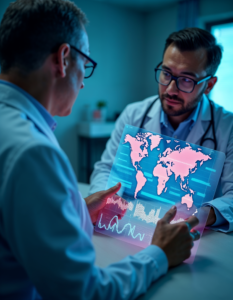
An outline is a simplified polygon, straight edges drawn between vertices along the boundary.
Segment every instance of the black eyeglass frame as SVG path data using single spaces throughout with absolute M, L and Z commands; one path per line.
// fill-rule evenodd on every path
M 195 81 L 194 79 L 184 76 L 178 76 L 178 77 L 171 74 L 171 72 L 167 71 L 168 70 L 158 68 L 162 63 L 163 62 L 159 63 L 155 69 L 154 68 L 155 74 L 155 80 L 160 84 L 164 86 L 168 86 L 171 82 L 173 80 L 175 80 L 177 88 L 181 91 L 187 93 L 192 93 L 196 85 L 197 85 L 207 80 L 208 80 L 214 76 L 210 75 L 209 75 L 199 81 Z M 193 88 L 191 92 L 184 91 L 178 87 L 178 79 L 183 77 L 184 78 L 188 78 L 190 80 L 194 82 Z M 157 79 L 156 73 L 158 72 L 156 71 L 165 71 L 171 75 L 171 79 L 170 82 L 168 84 L 164 84 L 160 83 Z
M 94 65 L 92 66 L 85 66 L 85 68 L 93 68 L 91 74 L 88 76 L 83 77 L 86 78 L 90 78 L 92 75 L 97 65 L 97 63 L 87 55 L 77 48 L 75 46 L 71 45 L 70 44 L 70 48 L 74 49 L 76 51 L 86 58 L 89 61 Z

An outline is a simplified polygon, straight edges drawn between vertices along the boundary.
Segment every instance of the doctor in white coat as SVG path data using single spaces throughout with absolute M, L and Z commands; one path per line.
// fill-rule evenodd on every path
M 105 187 L 117 150 L 125 124 L 128 124 L 150 130 L 151 131 L 220 151 L 226 153 L 226 158 L 224 166 L 214 199 L 209 201 L 204 204 L 206 206 L 211 206 L 210 214 L 207 223 L 212 229 L 224 232 L 229 232 L 233 230 L 233 114 L 213 102 L 208 100 L 207 96 L 213 88 L 218 79 L 214 75 L 220 63 L 222 55 L 222 51 L 221 47 L 217 45 L 214 37 L 208 32 L 204 30 L 196 28 L 191 28 L 172 33 L 166 40 L 162 64 L 161 62 L 155 70 L 155 78 L 159 85 L 159 95 L 150 97 L 140 102 L 136 102 L 127 106 L 118 119 L 114 130 L 103 154 L 100 161 L 96 163 L 91 178 L 91 183 L 90 194 Z

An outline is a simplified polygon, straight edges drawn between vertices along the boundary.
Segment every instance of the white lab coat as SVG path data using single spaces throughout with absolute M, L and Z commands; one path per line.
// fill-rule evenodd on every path
M 226 153 L 226 158 L 221 177 L 215 195 L 214 200 L 208 202 L 208 205 L 212 206 L 220 212 L 220 213 L 229 223 L 211 228 L 213 229 L 225 232 L 233 231 L 233 113 L 228 112 L 218 105 L 214 103 L 213 107 L 214 115 L 214 121 L 216 133 L 217 145 L 217 150 Z M 106 148 L 102 156 L 100 161 L 95 164 L 94 170 L 91 176 L 91 181 L 90 194 L 105 189 L 110 171 L 116 154 L 121 137 L 125 124 L 127 124 L 139 127 L 142 119 L 151 102 L 157 97 L 153 96 L 142 101 L 134 103 L 128 105 L 117 120 L 116 125 L 111 137 L 107 143 Z M 200 144 L 200 141 L 208 126 L 211 120 L 211 109 L 207 97 L 204 95 L 201 105 L 197 121 L 190 132 L 186 140 L 188 142 L 196 144 Z M 142 128 L 161 134 L 160 121 L 161 103 L 158 99 L 149 112 Z M 203 146 L 213 149 L 214 145 L 212 141 L 205 141 Z M 213 138 L 212 127 L 206 136 L 207 137 Z

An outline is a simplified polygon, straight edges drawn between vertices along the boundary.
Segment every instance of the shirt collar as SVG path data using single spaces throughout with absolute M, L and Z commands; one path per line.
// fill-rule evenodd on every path
M 4 80 L 0 80 L 0 83 L 3 84 L 7 85 L 15 89 L 24 95 L 37 109 L 45 120 L 48 125 L 51 129 L 53 131 L 54 131 L 57 125 L 56 121 L 54 119 L 48 111 L 33 97 L 28 93 L 16 85 L 12 83 L 8 82 Z
M 189 129 L 191 130 L 197 120 L 200 108 L 200 101 L 197 106 L 186 120 L 181 123 L 191 124 L 190 125 Z M 163 126 L 167 127 L 171 124 L 170 123 L 168 119 L 167 115 L 164 111 L 162 107 L 161 107 L 160 124 Z

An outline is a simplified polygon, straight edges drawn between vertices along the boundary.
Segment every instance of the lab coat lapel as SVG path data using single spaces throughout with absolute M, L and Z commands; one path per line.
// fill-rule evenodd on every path
M 199 144 L 201 139 L 205 133 L 205 127 L 206 129 L 211 119 L 211 114 L 209 102 L 206 96 L 204 94 L 200 109 L 198 117 L 196 122 L 194 126 L 190 132 L 186 140 L 188 142 L 195 144 Z
M 148 121 L 145 124 L 144 128 L 148 130 L 152 131 L 155 133 L 161 134 L 160 119 L 161 107 L 161 103 L 159 98 L 158 98 L 149 112 L 147 116 L 148 117 Z
M 21 93 L 15 89 L 11 87 L 1 84 L 1 95 L 0 102 L 5 103 L 5 104 L 18 109 L 27 115 L 27 116 L 36 126 L 43 134 L 47 136 L 52 143 L 58 147 L 60 147 L 55 136 L 52 131 L 43 117 L 34 105 L 30 101 L 28 98 Z

